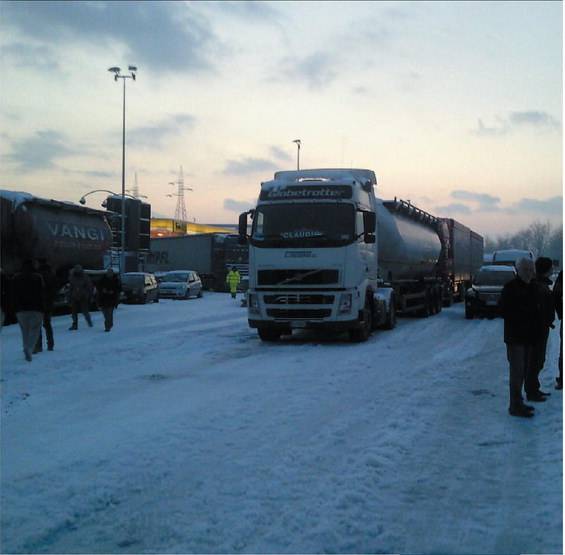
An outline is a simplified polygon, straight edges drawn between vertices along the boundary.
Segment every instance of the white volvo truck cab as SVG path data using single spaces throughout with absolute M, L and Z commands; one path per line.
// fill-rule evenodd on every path
M 379 295 L 377 282 L 378 266 L 374 187 L 377 181 L 373 171 L 364 169 L 313 169 L 297 171 L 282 171 L 275 173 L 274 179 L 263 183 L 256 208 L 240 216 L 240 240 L 249 242 L 248 322 L 263 340 L 273 341 L 295 329 L 316 328 L 348 332 L 353 341 L 365 341 L 374 328 L 383 323 L 387 310 L 386 293 Z M 247 235 L 249 213 L 252 217 L 251 234 Z

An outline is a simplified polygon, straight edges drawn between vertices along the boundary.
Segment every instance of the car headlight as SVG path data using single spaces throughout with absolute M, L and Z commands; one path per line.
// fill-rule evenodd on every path
M 345 294 L 341 294 L 338 311 L 340 315 L 341 314 L 352 312 L 351 311 L 352 307 L 352 294 L 350 293 L 343 293 Z
M 259 302 L 258 295 L 254 294 L 248 294 L 248 310 L 250 313 L 254 313 L 258 314 L 260 312 L 259 309 Z

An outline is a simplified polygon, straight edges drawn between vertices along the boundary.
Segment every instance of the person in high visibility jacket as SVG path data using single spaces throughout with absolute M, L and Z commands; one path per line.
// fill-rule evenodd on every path
M 232 298 L 236 298 L 237 289 L 239 284 L 241 280 L 239 272 L 236 267 L 232 267 L 232 268 L 228 273 L 226 277 L 226 282 L 229 288 Z

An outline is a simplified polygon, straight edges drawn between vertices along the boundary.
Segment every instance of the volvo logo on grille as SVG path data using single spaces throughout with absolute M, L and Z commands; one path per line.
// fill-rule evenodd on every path
M 299 299 L 298 295 L 280 295 L 276 297 L 275 302 L 277 304 L 297 304 L 299 300 Z

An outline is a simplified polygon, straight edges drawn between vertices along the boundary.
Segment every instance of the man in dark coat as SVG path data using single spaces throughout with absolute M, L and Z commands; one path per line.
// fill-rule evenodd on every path
M 559 369 L 559 374 L 556 380 L 555 388 L 562 391 L 563 383 L 563 323 L 562 319 L 563 301 L 562 297 L 563 281 L 562 271 L 560 271 L 554 285 L 553 292 L 553 297 L 555 310 L 560 321 L 560 349 L 558 365 Z
M 507 349 L 507 356 L 509 363 L 509 381 L 510 397 L 509 412 L 511 416 L 528 417 L 533 416 L 533 407 L 524 404 L 522 396 L 522 389 L 527 369 L 530 363 L 536 331 L 536 323 L 539 322 L 541 311 L 538 305 L 535 287 L 531 282 L 535 275 L 535 269 L 533 261 L 527 258 L 521 258 L 516 264 L 517 276 L 505 285 L 501 294 L 500 305 L 501 312 L 504 319 L 504 339 Z
M 113 326 L 113 310 L 118 306 L 121 289 L 121 284 L 118 276 L 114 274 L 112 269 L 108 268 L 105 275 L 100 279 L 96 286 L 98 294 L 97 297 L 99 306 L 104 316 L 105 332 L 109 332 Z
M 32 357 L 32 352 L 37 342 L 41 327 L 43 317 L 42 313 L 44 304 L 43 294 L 44 290 L 43 280 L 40 274 L 35 272 L 33 261 L 28 260 L 23 263 L 21 272 L 14 277 L 12 285 L 12 291 L 16 314 L 17 319 L 21 330 L 24 354 L 27 361 L 31 363 Z
M 532 356 L 526 372 L 525 383 L 525 390 L 528 401 L 541 402 L 550 394 L 540 390 L 539 375 L 544 366 L 545 362 L 547 343 L 550 329 L 553 328 L 553 322 L 555 318 L 555 310 L 553 297 L 550 289 L 551 281 L 548 276 L 551 274 L 553 264 L 551 259 L 546 257 L 540 257 L 535 261 L 536 277 L 531 281 L 535 287 L 537 298 L 537 302 L 541 310 L 535 331 L 532 352 Z
M 38 273 L 42 276 L 44 283 L 44 301 L 43 324 L 45 331 L 47 343 L 47 347 L 49 351 L 53 351 L 54 347 L 54 338 L 51 320 L 53 312 L 55 299 L 58 290 L 56 277 L 51 267 L 45 259 L 40 259 L 39 264 Z M 39 338 L 34 350 L 34 354 L 42 351 L 42 336 L 40 328 Z
M 92 283 L 90 279 L 83 269 L 81 265 L 77 264 L 71 272 L 69 280 L 70 289 L 69 291 L 72 317 L 72 324 L 70 330 L 78 330 L 78 312 L 81 311 L 89 327 L 93 326 L 89 310 L 89 305 L 92 293 Z

